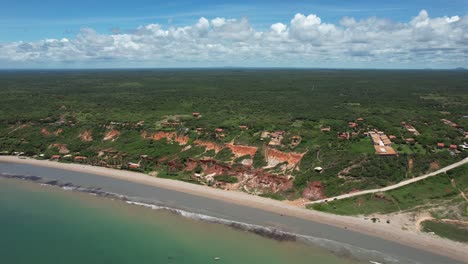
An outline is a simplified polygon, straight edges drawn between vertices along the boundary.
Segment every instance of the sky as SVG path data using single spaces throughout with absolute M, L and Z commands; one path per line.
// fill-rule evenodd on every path
M 411 69 L 468 67 L 468 0 L 398 0 L 386 1 L 364 0 L 294 0 L 286 1 L 268 0 L 188 1 L 184 0 L 162 1 L 95 0 L 65 1 L 0 0 L 0 68 L 146 68 L 199 67 L 288 67 L 321 68 L 406 68 Z

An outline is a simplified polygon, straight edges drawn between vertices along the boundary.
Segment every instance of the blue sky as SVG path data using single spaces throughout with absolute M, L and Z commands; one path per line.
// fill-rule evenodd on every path
M 324 21 L 332 23 L 336 22 L 344 16 L 350 16 L 360 18 L 375 16 L 397 21 L 403 21 L 418 14 L 421 9 L 427 10 L 434 17 L 444 16 L 463 15 L 468 14 L 468 0 L 405 0 L 386 1 L 364 0 L 322 0 L 268 1 L 260 0 L 248 1 L 244 0 L 226 1 L 207 0 L 203 1 L 154 1 L 149 0 L 135 1 L 122 0 L 108 1 L 85 0 L 75 1 L 53 0 L 49 1 L 25 0 L 2 0 L 0 4 L 0 41 L 29 41 L 47 38 L 59 38 L 74 35 L 83 27 L 90 27 L 102 33 L 108 33 L 115 29 L 130 30 L 140 25 L 154 23 L 180 25 L 192 23 L 201 17 L 211 18 L 220 17 L 232 18 L 247 17 L 256 28 L 261 29 L 277 22 L 288 22 L 294 14 L 299 13 L 307 14 L 311 13 L 318 14 Z
M 41 58 L 52 61 L 54 65 L 72 65 L 73 61 L 68 57 L 62 61 L 45 55 L 42 42 L 48 39 L 65 39 L 73 41 L 79 35 L 83 35 L 83 29 L 92 29 L 96 38 L 111 35 L 133 35 L 139 28 L 155 23 L 165 29 L 189 27 L 195 25 L 201 17 L 211 21 L 217 18 L 234 19 L 238 22 L 244 19 L 248 20 L 248 26 L 257 32 L 265 32 L 271 30 L 272 24 L 279 23 L 286 25 L 290 35 L 294 30 L 293 25 L 289 25 L 296 14 L 302 14 L 306 17 L 313 15 L 320 18 L 320 23 L 333 25 L 344 32 L 345 28 L 342 23 L 344 17 L 351 17 L 356 21 L 364 20 L 374 17 L 387 22 L 395 29 L 400 22 L 408 24 L 424 10 L 432 19 L 458 17 L 460 19 L 444 30 L 466 30 L 464 19 L 468 13 L 468 0 L 448 0 L 442 1 L 428 0 L 386 1 L 356 0 L 350 1 L 324 0 L 266 1 L 261 0 L 215 1 L 211 0 L 199 1 L 124 1 L 120 0 L 108 1 L 85 0 L 75 1 L 32 1 L 18 0 L 12 1 L 0 0 L 0 42 L 4 45 L 15 43 L 29 43 L 36 48 L 34 52 L 43 54 L 36 54 L 32 60 L 29 53 L 19 59 L 12 59 L 17 67 L 39 65 L 44 61 L 37 61 Z M 127 64 L 126 60 L 140 64 L 131 56 L 123 51 L 119 55 L 98 53 L 95 57 L 91 56 L 80 57 L 78 65 L 90 66 Z M 302 66 L 318 67 L 322 62 L 302 63 L 296 58 L 277 58 L 278 65 L 270 61 L 255 61 L 254 53 L 244 55 L 248 58 L 248 65 L 257 66 Z M 174 66 L 241 66 L 228 63 L 229 56 L 205 64 L 202 57 L 198 58 L 166 60 L 165 64 L 169 63 Z M 458 56 L 463 56 L 453 61 L 441 61 L 435 57 L 436 67 L 466 66 L 466 50 L 458 49 Z M 323 44 L 314 44 L 313 39 L 320 37 L 313 33 L 307 38 L 297 35 L 289 40 L 301 40 L 301 45 L 312 45 L 316 50 L 304 48 L 311 54 L 318 55 Z M 425 59 L 417 61 L 412 57 L 402 58 L 401 62 L 390 62 L 397 67 L 415 68 L 427 63 L 428 55 L 422 53 Z M 449 49 L 460 48 L 455 46 L 466 39 L 454 39 L 452 43 L 435 43 L 425 49 L 440 52 Z M 142 65 L 160 67 L 161 58 L 149 58 Z M 366 62 L 351 61 L 343 57 L 346 61 L 345 66 L 349 67 L 366 65 Z M 241 40 L 228 37 L 221 43 L 213 43 L 231 47 L 235 44 L 225 42 Z M 0 52 L 0 66 L 9 64 L 7 55 Z M 402 52 L 402 45 L 397 44 L 393 47 L 387 47 L 386 51 Z M 383 58 L 373 67 L 382 67 L 388 63 Z M 306 32 L 316 30 L 305 24 L 301 24 Z M 436 31 L 439 27 L 434 19 L 431 30 Z M 211 46 L 212 42 L 202 39 L 200 43 Z M 259 45 L 246 39 L 242 39 L 243 42 Z M 136 44 L 141 48 L 141 44 L 132 40 L 131 45 Z M 342 50 L 344 55 L 355 52 Z M 317 34 L 331 34 L 322 30 Z M 366 47 L 355 45 L 356 50 Z M 328 49 L 341 48 L 329 45 Z M 208 24 L 214 31 L 214 24 Z M 326 64 L 332 67 L 336 62 Z M 47 47 L 46 51 L 50 53 L 51 48 Z

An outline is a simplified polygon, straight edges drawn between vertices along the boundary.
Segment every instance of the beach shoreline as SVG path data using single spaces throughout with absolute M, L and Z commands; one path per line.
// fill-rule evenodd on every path
M 341 228 L 390 241 L 409 247 L 444 256 L 463 262 L 467 263 L 466 253 L 468 250 L 468 245 L 436 237 L 423 233 L 402 230 L 400 226 L 396 226 L 391 224 L 381 223 L 372 224 L 369 220 L 365 220 L 357 217 L 335 215 L 319 212 L 298 207 L 279 201 L 235 191 L 227 191 L 205 186 L 167 179 L 152 177 L 142 173 L 71 163 L 61 163 L 53 161 L 29 159 L 20 159 L 15 156 L 0 156 L 0 162 L 9 163 L 25 164 L 35 166 L 45 167 L 101 176 L 160 188 L 207 198 L 238 205 L 261 210 L 277 214 L 283 216 L 288 216 Z

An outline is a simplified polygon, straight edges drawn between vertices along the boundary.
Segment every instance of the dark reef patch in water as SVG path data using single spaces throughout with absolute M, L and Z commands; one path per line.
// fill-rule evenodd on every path
M 267 238 L 282 242 L 301 242 L 323 248 L 336 255 L 350 260 L 361 261 L 367 261 L 372 260 L 378 263 L 402 263 L 401 261 L 393 257 L 374 250 L 368 250 L 326 239 L 300 235 L 293 233 L 279 230 L 275 228 L 271 227 L 249 224 L 210 216 L 191 212 L 171 207 L 168 207 L 163 204 L 145 200 L 140 198 L 130 197 L 115 193 L 105 191 L 100 188 L 84 187 L 75 185 L 69 182 L 63 183 L 57 180 L 44 179 L 38 176 L 20 175 L 16 175 L 4 173 L 0 173 L 0 178 L 15 179 L 28 181 L 38 183 L 45 185 L 59 187 L 65 190 L 77 191 L 82 193 L 86 193 L 110 199 L 122 201 L 132 205 L 141 206 L 157 210 L 165 210 L 190 219 L 212 223 L 222 224 L 237 230 L 248 232 Z M 412 260 L 403 263 L 415 263 Z

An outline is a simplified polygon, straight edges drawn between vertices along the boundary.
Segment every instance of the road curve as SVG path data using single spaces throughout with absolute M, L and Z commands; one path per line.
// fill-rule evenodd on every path
M 328 201 L 343 199 L 361 195 L 366 194 L 372 193 L 383 192 L 399 188 L 407 185 L 439 174 L 463 165 L 468 163 L 468 157 L 460 161 L 452 164 L 433 172 L 420 176 L 410 179 L 399 182 L 399 183 L 382 188 L 366 190 L 337 196 L 319 200 L 304 203 L 304 207 L 306 205 L 320 203 Z

